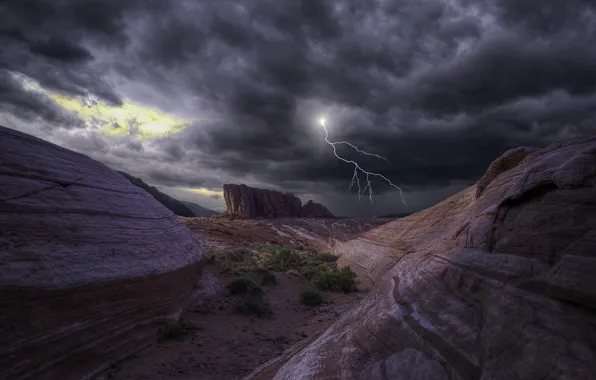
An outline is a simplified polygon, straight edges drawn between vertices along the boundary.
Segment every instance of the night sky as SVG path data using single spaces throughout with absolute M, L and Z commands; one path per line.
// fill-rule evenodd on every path
M 0 123 L 85 154 L 113 168 L 127 172 L 173 196 L 221 211 L 224 206 L 220 191 L 223 183 L 238 183 L 290 192 L 325 204 L 338 215 L 361 216 L 417 211 L 476 182 L 493 159 L 508 149 L 522 145 L 540 146 L 596 128 L 596 2 L 592 0 L 233 0 L 0 0 Z M 405 209 L 395 189 L 373 178 L 373 203 L 348 190 L 354 167 L 335 158 L 318 120 L 325 116 L 330 141 L 345 141 L 388 159 L 390 163 L 355 151 L 346 145 L 338 146 L 338 154 L 384 176 L 403 189 L 409 208 Z

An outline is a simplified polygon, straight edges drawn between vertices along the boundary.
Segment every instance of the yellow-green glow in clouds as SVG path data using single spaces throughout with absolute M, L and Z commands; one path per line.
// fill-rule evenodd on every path
M 155 109 L 143 106 L 135 103 L 129 100 L 124 100 L 122 105 L 118 106 L 114 106 L 98 101 L 87 99 L 82 101 L 78 99 L 68 97 L 61 95 L 51 94 L 49 96 L 65 109 L 75 113 L 83 120 L 92 125 L 99 126 L 106 134 L 115 136 L 127 134 L 133 134 L 138 131 L 139 138 L 143 140 L 155 136 L 180 132 L 194 121 L 175 117 Z
M 92 96 L 80 97 L 69 97 L 44 89 L 35 81 L 21 74 L 12 73 L 14 77 L 21 83 L 26 90 L 43 94 L 53 100 L 65 110 L 76 115 L 90 127 L 100 128 L 106 135 L 117 136 L 128 134 L 135 135 L 138 139 L 143 140 L 156 136 L 180 132 L 196 120 L 179 118 L 156 109 L 139 104 L 127 99 L 123 101 L 122 105 L 114 106 L 93 98 Z
M 213 197 L 223 197 L 223 193 L 222 191 L 218 191 L 212 190 L 205 188 L 184 188 L 184 190 L 190 192 L 202 195 Z

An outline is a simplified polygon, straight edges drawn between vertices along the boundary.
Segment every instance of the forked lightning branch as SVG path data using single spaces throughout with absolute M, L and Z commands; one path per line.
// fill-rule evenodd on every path
M 358 162 L 341 157 L 337 152 L 336 147 L 338 145 L 346 145 L 352 148 L 362 154 L 384 160 L 388 163 L 390 162 L 384 157 L 377 154 L 369 153 L 348 142 L 344 141 L 333 142 L 329 141 L 329 134 L 326 127 L 327 121 L 325 117 L 319 119 L 319 123 L 323 128 L 325 132 L 325 142 L 332 146 L 335 157 L 344 162 L 353 165 L 354 169 L 352 179 L 349 188 L 351 190 L 356 183 L 358 193 L 359 201 L 364 193 L 368 193 L 370 202 L 372 203 L 373 188 L 372 189 L 371 177 L 378 177 L 399 191 L 400 197 L 403 204 L 407 208 L 408 206 L 403 195 L 403 190 L 386 177 L 378 173 L 366 171 L 362 168 Z M 365 175 L 365 185 L 361 186 L 359 173 Z

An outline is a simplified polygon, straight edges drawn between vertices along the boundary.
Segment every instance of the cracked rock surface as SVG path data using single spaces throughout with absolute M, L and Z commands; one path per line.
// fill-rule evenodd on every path
M 473 186 L 426 210 L 368 231 L 358 239 L 343 243 L 340 264 L 350 266 L 357 271 L 364 286 L 371 288 L 369 295 L 318 338 L 293 356 L 278 370 L 274 380 L 328 379 L 368 379 L 373 380 L 413 379 L 489 380 L 535 379 L 596 380 L 596 133 L 560 142 L 538 150 L 523 149 L 511 152 L 497 161 L 481 181 L 479 191 Z
M 0 379 L 85 379 L 117 360 L 154 341 L 160 326 L 178 315 L 181 309 L 194 296 L 200 275 L 199 260 L 203 252 L 196 238 L 180 220 L 145 191 L 135 186 L 113 170 L 87 157 L 14 130 L 0 127 L 0 329 Z

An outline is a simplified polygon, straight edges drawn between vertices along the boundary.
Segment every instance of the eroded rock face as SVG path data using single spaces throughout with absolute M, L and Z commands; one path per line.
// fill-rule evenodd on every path
M 194 297 L 200 278 L 200 259 L 202 252 L 197 240 L 182 222 L 150 195 L 107 167 L 82 155 L 15 131 L 0 127 L 0 328 L 0 379 L 85 379 L 117 360 L 155 341 L 159 329 L 166 321 L 178 318 L 180 311 Z
M 540 149 L 537 148 L 526 147 L 520 147 L 509 150 L 492 162 L 488 169 L 483 176 L 478 182 L 476 186 L 476 197 L 479 197 L 487 186 L 497 177 L 506 171 L 510 170 L 518 165 L 530 154 Z
M 304 205 L 303 205 L 300 211 L 300 217 L 311 218 L 334 218 L 334 215 L 324 206 L 320 204 L 316 203 L 310 200 Z
M 477 198 L 474 186 L 429 209 L 369 231 L 359 239 L 345 244 L 341 262 L 357 270 L 362 280 L 373 288 L 364 300 L 311 344 L 292 357 L 275 375 L 274 380 L 327 379 L 479 379 L 483 380 L 536 379 L 596 379 L 596 201 L 596 134 L 556 144 L 528 154 L 515 165 L 495 176 Z
M 231 217 L 244 218 L 256 218 L 260 217 L 267 218 L 301 217 L 333 217 L 333 214 L 323 206 L 310 201 L 303 207 L 300 199 L 291 193 L 282 193 L 277 191 L 253 188 L 245 185 L 225 184 L 223 187 L 225 200 L 227 209 L 224 215 Z

